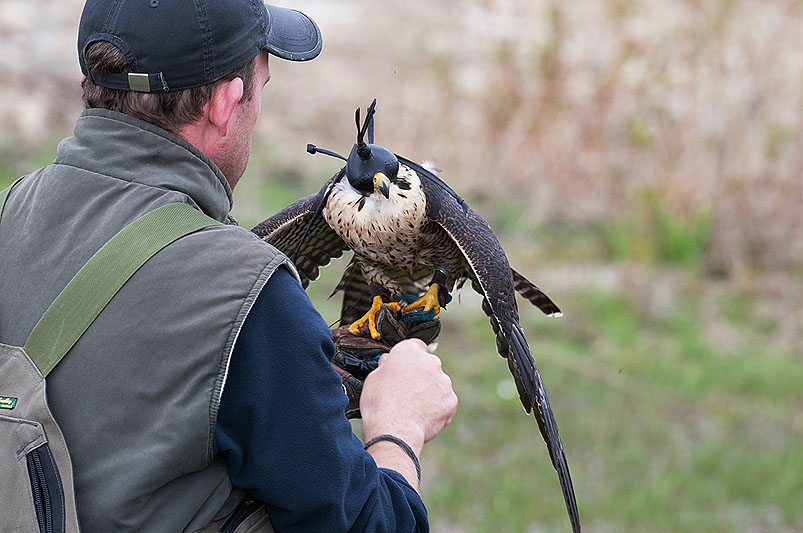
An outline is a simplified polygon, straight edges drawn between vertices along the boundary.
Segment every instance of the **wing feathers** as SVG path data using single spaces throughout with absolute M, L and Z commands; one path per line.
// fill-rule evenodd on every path
M 510 333 L 510 342 L 511 354 L 508 358 L 517 360 L 517 366 L 524 366 L 532 369 L 532 372 L 525 372 L 524 384 L 529 394 L 534 400 L 535 415 L 548 449 L 552 463 L 557 473 L 574 533 L 580 533 L 579 514 L 570 473 L 556 422 L 543 381 L 519 323 L 514 323 Z
M 485 220 L 469 209 L 464 211 L 461 204 L 454 198 L 431 185 L 427 190 L 427 215 L 447 232 L 468 263 L 473 287 L 483 295 L 483 309 L 489 317 L 496 336 L 497 349 L 502 356 L 506 358 L 517 387 L 522 404 L 527 412 L 533 411 L 558 476 L 574 532 L 579 533 L 580 525 L 575 496 L 567 463 L 556 423 L 541 376 L 519 322 L 514 291 L 518 291 L 531 302 L 549 314 L 561 313 L 558 307 L 534 285 L 510 267 L 503 249 Z
M 287 255 L 294 253 L 305 231 L 323 193 L 323 189 L 318 194 L 310 195 L 295 202 L 253 228 L 255 234 Z M 319 275 L 319 267 L 328 265 L 332 258 L 341 257 L 348 248 L 344 241 L 330 228 L 323 217 L 318 217 L 312 225 L 295 262 L 301 278 L 303 287 L 307 287 L 310 281 L 316 280 Z

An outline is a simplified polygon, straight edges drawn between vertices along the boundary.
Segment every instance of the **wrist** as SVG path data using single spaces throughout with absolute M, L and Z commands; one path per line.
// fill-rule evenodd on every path
M 363 421 L 363 438 L 366 443 L 381 435 L 391 435 L 401 439 L 409 445 L 416 455 L 420 457 L 425 441 L 425 436 L 423 430 L 416 428 L 409 428 L 393 427 L 389 425 L 385 425 L 375 428 L 371 427 Z
M 367 441 L 364 445 L 364 449 L 367 450 L 373 446 L 386 443 L 394 446 L 398 446 L 407 456 L 414 466 L 418 483 L 419 485 L 421 481 L 421 467 L 418 455 L 407 442 L 400 438 L 390 434 L 381 434 Z

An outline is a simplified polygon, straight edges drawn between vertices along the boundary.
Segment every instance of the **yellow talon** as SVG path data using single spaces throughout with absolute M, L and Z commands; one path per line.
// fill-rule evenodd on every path
M 438 294 L 439 288 L 439 283 L 432 283 L 427 291 L 424 295 L 405 307 L 401 312 L 405 312 L 422 307 L 424 312 L 434 309 L 434 313 L 438 314 L 440 310 Z
M 378 295 L 373 297 L 371 308 L 359 319 L 350 325 L 348 329 L 349 333 L 355 335 L 359 334 L 360 327 L 367 321 L 369 326 L 369 331 L 373 339 L 380 339 L 380 334 L 376 327 L 376 314 L 381 308 L 383 304 L 397 311 L 400 309 L 400 305 L 396 302 L 386 303 L 383 302 L 381 296 Z

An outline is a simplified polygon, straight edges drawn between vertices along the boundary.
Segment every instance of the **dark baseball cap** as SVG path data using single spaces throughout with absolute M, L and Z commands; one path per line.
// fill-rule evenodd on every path
M 183 90 L 209 84 L 247 64 L 263 49 L 280 58 L 295 61 L 304 61 L 314 59 L 321 52 L 322 40 L 320 30 L 312 19 L 299 11 L 265 4 L 260 0 L 87 0 L 80 22 L 78 37 L 79 62 L 83 73 L 94 83 L 108 88 L 146 92 L 162 92 Z M 85 60 L 86 47 L 97 41 L 107 41 L 123 51 L 132 69 L 130 74 L 107 73 L 90 77 Z

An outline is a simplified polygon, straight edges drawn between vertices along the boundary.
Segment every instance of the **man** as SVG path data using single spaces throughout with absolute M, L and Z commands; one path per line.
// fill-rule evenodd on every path
M 224 524 L 229 530 L 270 531 L 265 511 L 276 530 L 311 531 L 379 530 L 428 530 L 426 512 L 419 496 L 416 463 L 423 445 L 451 421 L 457 400 L 438 359 L 417 339 L 396 344 L 365 381 L 360 403 L 364 440 L 388 434 L 365 450 L 342 412 L 348 400 L 329 362 L 335 352 L 329 329 L 311 305 L 286 258 L 246 230 L 222 224 L 183 237 L 152 257 L 123 287 L 47 379 L 49 405 L 71 452 L 79 520 L 84 531 L 216 531 Z M 193 2 L 88 0 L 82 15 L 78 41 L 86 110 L 76 122 L 74 136 L 61 142 L 54 163 L 25 177 L 11 190 L 0 224 L 0 342 L 20 346 L 55 296 L 98 248 L 133 219 L 173 201 L 189 204 L 219 221 L 230 221 L 231 193 L 246 166 L 263 87 L 270 78 L 269 56 L 301 61 L 315 58 L 321 50 L 320 30 L 306 15 L 249 0 L 200 0 Z

